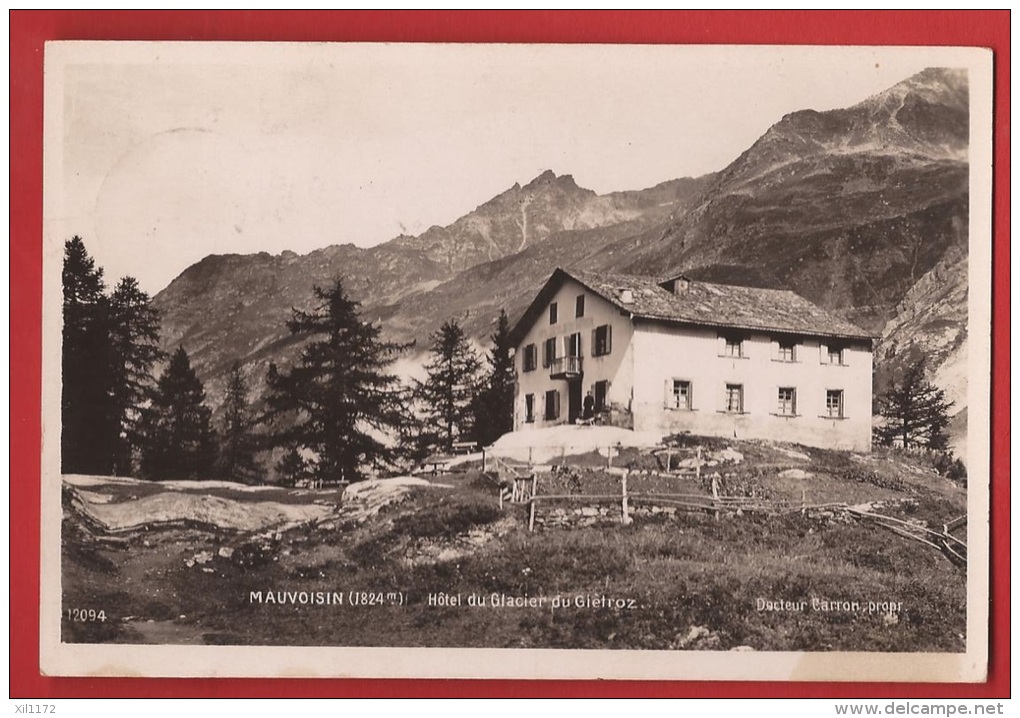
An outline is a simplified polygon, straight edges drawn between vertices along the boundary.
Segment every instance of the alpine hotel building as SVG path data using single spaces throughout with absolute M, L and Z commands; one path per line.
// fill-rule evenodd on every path
M 793 292 L 691 281 L 682 276 L 660 282 L 651 278 L 556 270 L 513 329 L 517 378 L 513 427 L 518 431 L 576 422 L 581 415 L 584 397 L 590 390 L 600 422 L 642 431 L 697 434 L 745 439 L 768 439 L 836 449 L 870 451 L 871 440 L 872 376 L 872 337 L 857 326 L 833 316 Z

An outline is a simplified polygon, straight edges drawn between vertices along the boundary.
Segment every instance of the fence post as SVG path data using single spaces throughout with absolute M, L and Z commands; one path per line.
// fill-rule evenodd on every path
M 668 446 L 667 449 L 667 461 L 666 472 L 669 473 L 671 472 L 671 463 L 673 451 L 672 446 Z
M 607 468 L 612 468 L 612 445 L 607 445 Z
M 698 444 L 696 454 L 696 479 L 700 481 L 701 473 L 702 453 L 700 444 L 699 446 Z
M 529 532 L 533 532 L 536 512 L 536 501 L 535 501 L 537 490 L 537 474 L 533 472 L 532 477 L 531 496 L 529 504 Z
M 803 514 L 806 508 L 806 489 L 802 488 L 802 506 L 801 510 Z
M 530 445 L 528 448 L 529 452 L 528 465 L 529 471 L 533 471 L 533 449 Z
M 486 455 L 486 447 L 483 446 L 481 450 L 482 456 L 482 466 L 481 470 L 483 474 L 487 472 Z
M 629 516 L 628 493 L 627 483 L 630 470 L 625 470 L 622 477 L 622 523 L 625 525 L 629 524 L 631 520 Z
M 711 486 L 713 498 L 713 504 L 715 508 L 715 519 L 718 520 L 719 518 L 719 499 L 718 484 L 717 479 L 713 474 L 712 479 Z

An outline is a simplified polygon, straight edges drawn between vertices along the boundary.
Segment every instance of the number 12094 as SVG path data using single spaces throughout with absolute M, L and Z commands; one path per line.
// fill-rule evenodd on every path
M 96 621 L 105 622 L 107 618 L 104 610 L 87 609 L 77 608 L 69 608 L 67 611 L 67 618 L 72 621 L 79 622 L 92 622 Z

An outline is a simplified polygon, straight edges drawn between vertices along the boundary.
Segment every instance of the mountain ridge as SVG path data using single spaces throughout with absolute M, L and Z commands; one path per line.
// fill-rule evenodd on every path
M 963 321 L 949 303 L 938 301 L 930 313 L 911 314 L 901 303 L 922 302 L 933 294 L 917 287 L 937 266 L 952 270 L 954 257 L 966 257 L 968 243 L 967 80 L 964 72 L 933 67 L 843 110 L 788 112 L 723 170 L 700 177 L 669 180 L 647 189 L 599 194 L 578 186 L 572 176 L 545 171 L 523 185 L 518 182 L 445 227 L 431 227 L 417 236 L 402 235 L 369 249 L 336 244 L 305 254 L 216 255 L 191 266 L 153 300 L 165 315 L 165 346 L 185 345 L 215 397 L 224 373 L 235 358 L 243 359 L 257 385 L 269 359 L 291 359 L 296 348 L 284 325 L 292 307 L 308 308 L 313 283 L 323 284 L 341 272 L 353 297 L 362 301 L 365 319 L 381 323 L 388 339 L 417 340 L 421 352 L 430 332 L 448 318 L 458 318 L 472 337 L 484 343 L 500 308 L 518 314 L 556 266 L 656 276 L 683 272 L 695 279 L 790 289 L 843 318 L 881 336 L 893 322 L 900 333 L 880 343 L 875 357 L 881 379 L 901 365 L 883 353 L 905 332 L 915 332 L 912 355 L 940 341 L 938 328 Z M 924 314 L 924 322 L 911 328 L 910 318 Z M 933 376 L 956 375 L 930 366 Z M 936 353 L 939 362 L 948 361 L 951 353 Z M 210 307 L 221 313 L 210 320 Z

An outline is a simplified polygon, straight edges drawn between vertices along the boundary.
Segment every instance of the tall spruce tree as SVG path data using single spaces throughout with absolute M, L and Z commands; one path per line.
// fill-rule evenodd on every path
M 62 395 L 61 468 L 64 473 L 112 474 L 114 448 L 111 443 L 115 413 L 110 400 L 109 349 L 109 302 L 106 295 L 102 268 L 96 266 L 80 237 L 76 236 L 65 243 L 63 265 Z
M 431 337 L 430 359 L 426 365 L 427 376 L 424 382 L 417 382 L 414 393 L 423 419 L 419 442 L 422 446 L 435 447 L 450 451 L 454 442 L 459 438 L 470 435 L 472 424 L 472 405 L 479 388 L 479 375 L 481 363 L 477 354 L 468 341 L 460 325 L 454 319 L 446 322 Z
M 313 340 L 305 346 L 297 363 L 289 372 L 280 372 L 274 364 L 269 369 L 266 419 L 276 425 L 273 440 L 277 445 L 308 448 L 314 456 L 306 468 L 308 477 L 328 482 L 344 480 L 357 481 L 366 477 L 366 469 L 389 463 L 395 456 L 385 439 L 403 423 L 398 378 L 386 370 L 403 346 L 382 341 L 379 327 L 360 319 L 360 302 L 350 299 L 339 277 L 327 288 L 313 287 L 317 305 L 311 312 L 295 310 L 288 326 L 291 334 Z
M 240 362 L 235 360 L 230 371 L 223 408 L 224 412 L 219 455 L 217 463 L 217 474 L 226 479 L 247 483 L 254 483 L 262 478 L 263 472 L 256 459 L 258 448 L 256 437 L 252 431 L 253 423 L 248 394 L 248 388 L 243 376 Z
M 944 452 L 948 446 L 948 436 L 946 431 L 949 421 L 949 410 L 954 402 L 946 400 L 944 392 L 925 378 L 925 362 L 921 359 L 910 367 L 899 384 L 894 385 L 878 398 L 878 412 L 884 419 L 884 423 L 875 429 L 875 435 L 880 443 L 888 445 L 899 444 L 905 449 L 921 447 Z
M 158 348 L 159 318 L 147 294 L 140 290 L 135 279 L 128 276 L 119 282 L 112 293 L 107 294 L 102 270 L 89 255 L 81 238 L 76 236 L 65 243 L 63 274 L 62 417 L 62 471 L 101 474 L 132 473 L 134 449 L 138 446 L 139 408 L 149 400 L 152 385 L 151 372 L 154 363 L 163 356 Z
M 286 451 L 277 464 L 276 468 L 279 475 L 279 483 L 285 486 L 294 486 L 301 480 L 307 477 L 308 473 L 308 465 L 296 446 L 290 446 Z
M 154 391 L 151 404 L 142 411 L 142 448 L 141 467 L 144 477 L 152 479 L 202 479 L 209 476 L 216 456 L 215 438 L 210 425 L 211 411 L 204 405 L 205 390 L 191 366 L 189 358 L 183 347 L 179 347 L 173 354 Z
M 490 336 L 493 346 L 487 356 L 488 366 L 482 388 L 473 404 L 474 426 L 474 439 L 483 445 L 491 444 L 504 434 L 513 430 L 513 405 L 515 385 L 515 375 L 512 353 L 513 347 L 508 319 L 505 310 L 500 313 L 495 333 Z
M 113 467 L 115 473 L 132 474 L 134 467 L 134 451 L 140 448 L 140 432 L 139 425 L 142 406 L 151 399 L 154 383 L 152 372 L 154 364 L 165 356 L 158 346 L 159 336 L 159 313 L 152 305 L 148 294 L 142 291 L 133 277 L 125 277 L 118 284 L 110 297 L 109 346 L 109 388 L 114 418 L 112 442 L 114 446 Z

